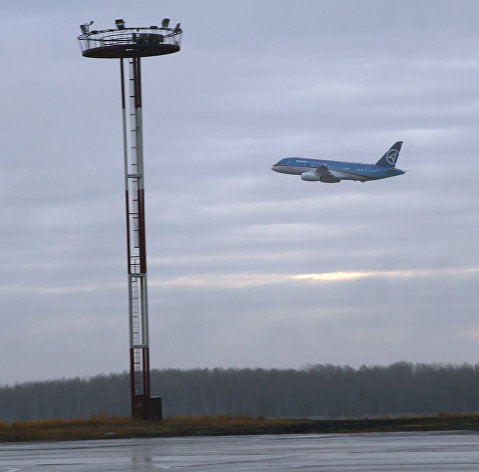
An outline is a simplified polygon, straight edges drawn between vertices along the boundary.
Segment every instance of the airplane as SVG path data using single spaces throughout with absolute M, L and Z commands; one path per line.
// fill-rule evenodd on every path
M 404 174 L 406 172 L 395 167 L 403 142 L 398 140 L 375 164 L 369 164 L 328 160 L 303 158 L 299 157 L 290 157 L 282 159 L 277 163 L 272 166 L 271 170 L 281 173 L 299 175 L 303 181 L 318 181 L 326 183 L 337 183 L 343 180 L 350 180 L 363 182 L 382 179 Z

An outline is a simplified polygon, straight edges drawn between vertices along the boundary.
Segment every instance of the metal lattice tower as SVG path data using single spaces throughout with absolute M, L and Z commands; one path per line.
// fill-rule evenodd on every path
M 116 29 L 98 31 L 90 30 L 91 22 L 80 26 L 83 34 L 78 37 L 82 50 L 83 56 L 98 58 L 120 58 L 125 184 L 129 309 L 130 355 L 131 412 L 133 418 L 140 419 L 161 418 L 161 398 L 151 397 L 150 384 L 147 279 L 143 150 L 142 96 L 141 85 L 141 57 L 164 55 L 179 52 L 182 32 L 179 22 L 174 28 L 169 28 L 169 19 L 163 19 L 162 26 L 126 28 L 123 20 L 116 20 Z

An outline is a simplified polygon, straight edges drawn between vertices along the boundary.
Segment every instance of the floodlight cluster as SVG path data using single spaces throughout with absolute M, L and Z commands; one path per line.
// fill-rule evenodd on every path
M 170 27 L 170 18 L 164 18 L 161 22 L 161 26 L 154 25 L 147 27 L 127 27 L 123 19 L 119 19 L 115 20 L 115 28 L 100 30 L 91 30 L 90 27 L 94 22 L 90 21 L 80 25 L 81 33 L 78 37 L 82 50 L 82 54 L 88 57 L 111 58 L 153 56 L 173 53 L 180 49 L 181 35 L 182 34 L 181 23 L 177 23 L 174 27 Z
M 98 31 L 99 30 L 94 30 L 90 31 L 90 27 L 95 21 L 90 21 L 80 25 L 80 28 L 82 33 L 79 37 L 79 39 L 83 39 L 87 36 L 105 32 L 111 32 L 116 30 L 114 29 L 110 29 Z M 164 18 L 161 24 L 162 24 L 161 28 L 155 25 L 150 26 L 149 29 L 156 29 L 167 30 L 171 34 L 178 34 L 182 33 L 181 22 L 176 24 L 175 28 L 169 28 L 170 18 Z M 139 30 L 146 28 L 134 27 L 126 28 L 125 20 L 121 19 L 115 20 L 115 25 L 117 30 L 134 29 Z

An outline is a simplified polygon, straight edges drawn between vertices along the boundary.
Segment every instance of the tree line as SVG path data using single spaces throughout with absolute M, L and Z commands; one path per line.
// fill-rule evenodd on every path
M 151 374 L 152 393 L 163 397 L 164 416 L 238 415 L 272 417 L 297 417 L 330 418 L 414 414 L 433 414 L 443 412 L 479 412 L 479 364 L 473 365 L 416 364 L 401 362 L 386 366 L 363 366 L 357 369 L 348 366 L 312 365 L 302 369 L 173 369 L 153 370 Z M 129 373 L 96 376 L 91 378 L 78 378 L 0 386 L 0 420 L 7 421 L 59 418 L 87 418 L 97 414 L 130 416 Z

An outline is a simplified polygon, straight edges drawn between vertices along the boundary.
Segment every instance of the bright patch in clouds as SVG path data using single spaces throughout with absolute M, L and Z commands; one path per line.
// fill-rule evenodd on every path
M 266 273 L 262 274 L 245 272 L 225 274 L 205 274 L 189 275 L 167 278 L 150 279 L 148 283 L 149 287 L 170 288 L 192 288 L 212 290 L 235 289 L 290 283 L 337 283 L 357 280 L 378 278 L 385 279 L 404 279 L 441 277 L 470 277 L 479 274 L 479 267 L 466 267 L 464 268 L 438 269 L 416 269 L 389 271 L 344 271 L 302 274 L 284 274 Z M 22 285 L 11 284 L 0 287 L 0 293 L 24 293 L 28 292 L 45 296 L 56 296 L 71 293 L 83 293 L 122 289 L 127 285 L 122 283 L 109 281 L 98 281 L 90 284 L 62 284 L 51 286 L 39 284 L 33 285 L 27 289 Z
M 369 271 L 361 272 L 359 271 L 353 272 L 311 273 L 312 274 L 300 274 L 293 277 L 294 279 L 299 280 L 330 281 L 344 281 L 365 278 L 375 278 L 379 277 L 386 278 L 404 278 L 427 277 L 442 275 L 450 276 L 454 275 L 461 276 L 473 275 L 479 272 L 479 267 L 469 267 L 467 268 L 433 269 L 416 269 L 389 271 Z
M 243 273 L 214 275 L 210 274 L 191 276 L 183 276 L 167 279 L 151 281 L 149 285 L 168 287 L 184 287 L 212 289 L 229 289 L 294 282 L 312 281 L 321 283 L 338 282 L 344 282 L 358 279 L 373 278 L 418 278 L 440 276 L 472 276 L 479 273 L 479 267 L 470 267 L 466 268 L 442 269 L 415 269 L 391 271 L 354 271 L 346 272 L 342 271 L 325 273 L 295 274 L 263 274 Z
M 372 276 L 370 272 L 334 272 L 330 273 L 323 273 L 301 274 L 297 275 L 292 278 L 298 280 L 303 280 L 326 281 L 340 281 L 356 279 Z

